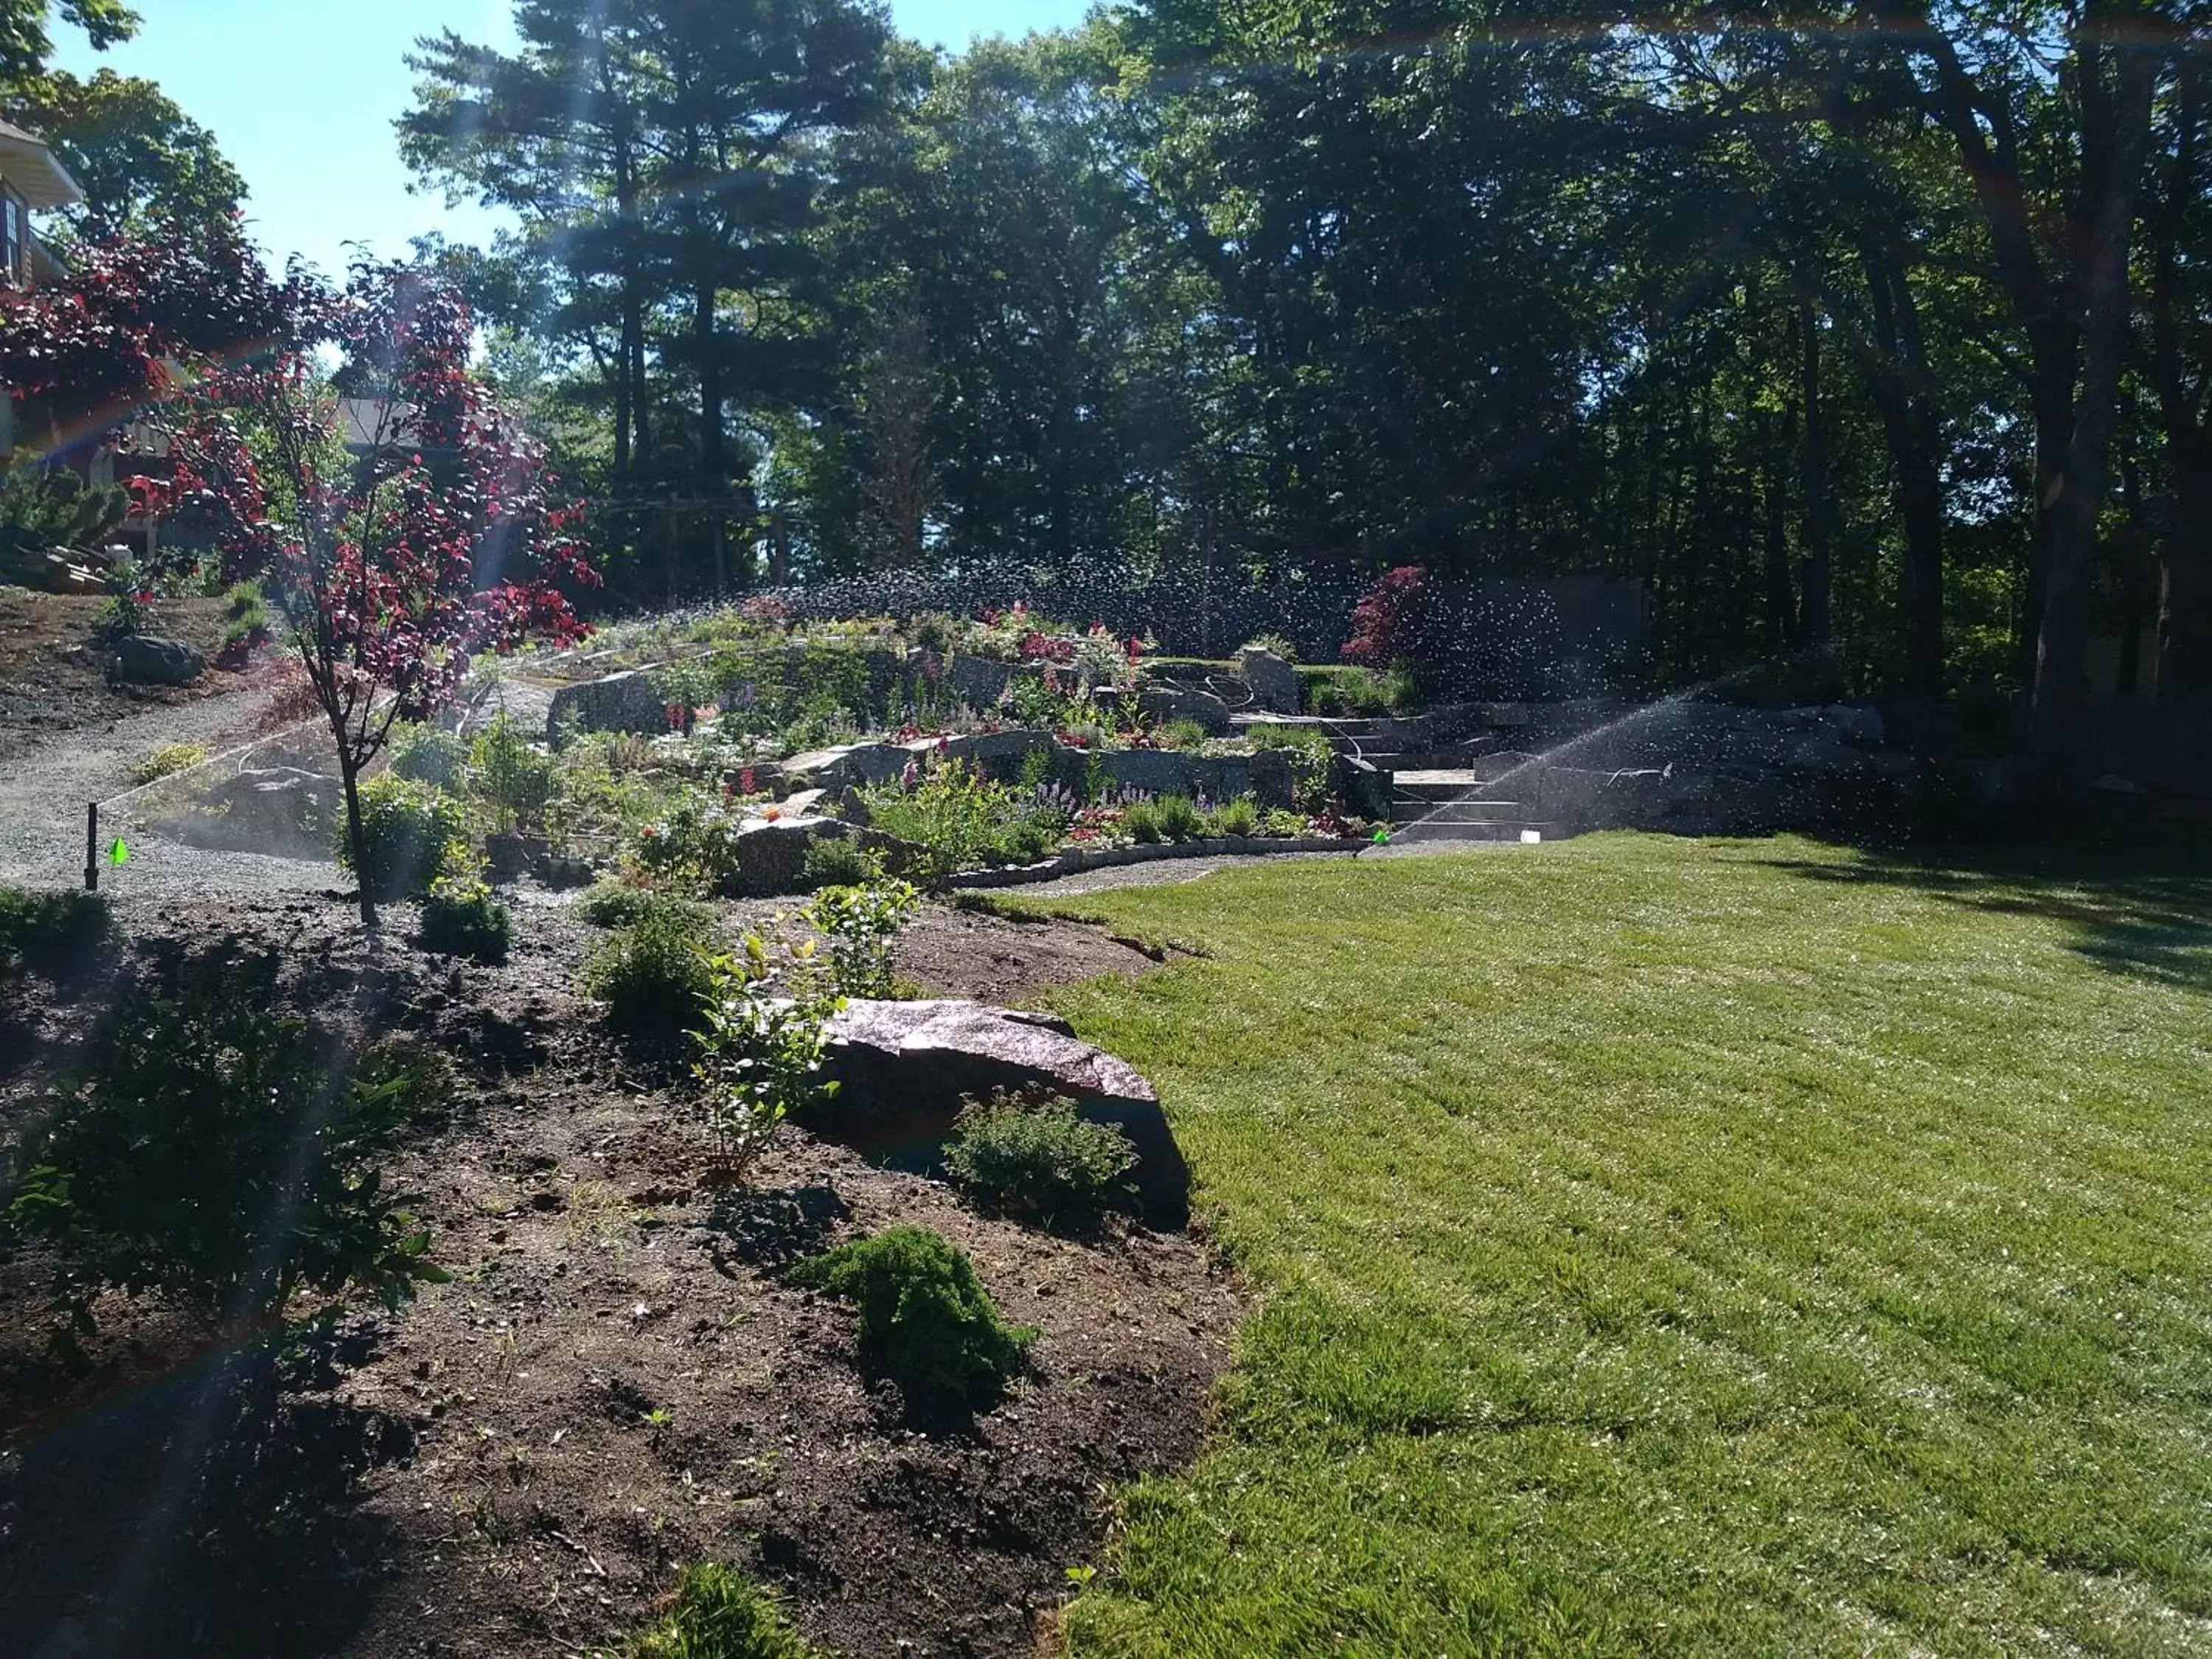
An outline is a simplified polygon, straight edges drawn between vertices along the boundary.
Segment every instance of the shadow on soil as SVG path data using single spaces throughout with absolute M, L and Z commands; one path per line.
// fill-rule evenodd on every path
M 2066 929 L 2069 948 L 2104 970 L 2212 994 L 2212 828 L 2146 823 L 2127 836 L 2102 831 L 2057 841 L 1911 850 L 1860 847 L 1856 862 L 1834 865 L 1778 858 L 1771 866 L 1820 883 L 1907 886 L 1980 911 L 2053 920 Z
M 25 1435 L 0 1455 L 0 1533 L 9 1556 L 0 1583 L 0 1654 L 6 1659 L 204 1652 L 271 1659 L 339 1650 L 363 1622 L 398 1540 L 358 1507 L 360 1480 L 369 1469 L 412 1455 L 414 1430 L 390 1415 L 298 1392 L 326 1385 L 366 1354 L 361 1339 L 324 1337 L 290 1358 L 232 1354 L 207 1358 L 86 1406 Z M 11 1415 L 25 1403 L 20 1386 L 6 1403 Z

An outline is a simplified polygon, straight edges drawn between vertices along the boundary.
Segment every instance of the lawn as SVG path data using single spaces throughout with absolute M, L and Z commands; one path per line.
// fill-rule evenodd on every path
M 1109 1560 L 1071 1618 L 1075 1655 L 1236 1659 L 1260 1654 L 2206 1652 L 2212 1631 L 2212 853 L 1931 865 L 1786 841 L 1728 843 L 1601 836 L 1524 853 L 1276 867 L 1067 901 L 1065 908 L 1205 953 L 1139 982 L 1096 981 L 1060 999 L 1082 1030 L 1155 1079 L 1203 1186 L 1203 1214 L 1264 1299 L 1245 1334 L 1214 1448 L 1189 1474 L 1127 1492 Z

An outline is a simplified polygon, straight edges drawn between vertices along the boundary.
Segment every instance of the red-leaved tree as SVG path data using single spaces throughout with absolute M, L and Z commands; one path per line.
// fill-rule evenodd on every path
M 377 927 L 376 898 L 363 840 L 358 781 L 399 720 L 422 720 L 452 704 L 477 656 L 509 653 L 528 638 L 566 644 L 585 633 L 568 595 L 598 581 L 574 534 L 581 508 L 558 501 L 540 449 L 467 370 L 473 325 L 467 306 L 447 285 L 404 267 L 360 267 L 342 293 L 299 291 L 291 335 L 337 347 L 343 364 L 333 381 L 302 349 L 210 372 L 183 400 L 175 441 L 174 504 L 212 521 L 228 575 L 263 580 L 334 737 L 364 924 Z
M 234 220 L 195 225 L 161 224 L 146 232 L 95 242 L 76 254 L 65 277 L 27 291 L 0 293 L 0 379 L 18 406 L 23 438 L 34 449 L 62 449 L 118 423 L 170 392 L 178 368 L 189 377 L 204 364 L 299 347 L 318 316 L 317 284 L 295 270 L 283 282 L 272 281 Z

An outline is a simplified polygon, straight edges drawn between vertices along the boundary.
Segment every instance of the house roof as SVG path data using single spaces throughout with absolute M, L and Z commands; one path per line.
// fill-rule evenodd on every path
M 82 190 L 43 139 L 9 123 L 0 120 L 0 177 L 4 177 L 33 209 L 41 210 L 75 205 L 83 200 Z

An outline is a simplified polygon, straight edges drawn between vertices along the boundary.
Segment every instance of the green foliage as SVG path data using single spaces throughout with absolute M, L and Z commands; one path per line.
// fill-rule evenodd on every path
M 35 891 L 0 883 L 0 958 L 12 957 L 37 971 L 48 974 L 69 972 L 85 964 L 115 931 L 112 911 L 106 895 L 73 888 Z
M 580 975 L 584 994 L 607 1005 L 609 1022 L 618 1029 L 639 1035 L 666 1034 L 702 1026 L 720 986 L 709 945 L 712 927 L 703 906 L 688 909 L 663 905 L 647 908 L 629 925 L 617 928 L 586 956 Z
M 453 793 L 461 793 L 466 782 L 471 746 L 458 735 L 437 726 L 413 724 L 402 727 L 392 740 L 391 770 L 399 777 Z
M 1138 1159 L 1127 1136 L 1116 1127 L 1084 1121 L 1071 1099 L 1048 1097 L 1039 1100 L 1004 1090 L 994 1091 L 988 1103 L 969 1103 L 945 1146 L 945 1162 L 954 1182 L 980 1203 L 1009 1214 L 1036 1219 L 1048 1227 L 1078 1229 L 1092 1226 L 1109 1210 L 1127 1207 L 1131 1196 L 1128 1177 Z
M 198 766 L 208 760 L 210 752 L 205 744 L 196 743 L 171 743 L 160 745 L 149 755 L 132 767 L 131 775 L 133 783 L 143 786 Z
M 1316 726 L 1271 724 L 1252 726 L 1249 735 L 1256 750 L 1288 750 L 1291 757 L 1291 793 L 1294 802 L 1303 812 L 1318 812 L 1328 804 L 1334 767 L 1334 752 L 1325 732 Z
M 1156 844 L 1164 839 L 1160 811 L 1158 803 L 1150 799 L 1139 799 L 1130 803 L 1123 811 L 1122 827 L 1137 844 Z
M 558 772 L 554 760 L 531 744 L 520 725 L 502 708 L 476 738 L 471 755 L 471 778 L 477 793 L 492 806 L 502 829 L 539 821 L 553 793 Z
M 651 915 L 672 915 L 702 936 L 712 924 L 713 911 L 708 907 L 696 901 L 611 881 L 596 883 L 578 902 L 578 913 L 585 921 L 605 929 L 633 926 Z
M 842 995 L 814 969 L 814 945 L 772 946 L 757 933 L 747 933 L 738 952 L 711 960 L 712 981 L 695 1074 L 702 1085 L 704 1115 L 719 1168 L 732 1179 L 742 1179 L 789 1113 L 836 1089 L 818 1078 L 829 1022 L 843 1006 Z
M 1331 717 L 1382 715 L 1410 704 L 1412 697 L 1411 678 L 1395 670 L 1381 675 L 1366 667 L 1350 665 L 1300 669 L 1300 678 L 1306 710 L 1315 714 Z
M 966 1255 L 935 1231 L 905 1224 L 853 1242 L 799 1264 L 792 1274 L 793 1281 L 859 1304 L 860 1358 L 865 1367 L 896 1382 L 911 1409 L 987 1406 L 1022 1368 L 1034 1331 L 1006 1326 Z
M 809 891 L 832 886 L 864 886 L 883 876 L 881 857 L 866 848 L 857 836 L 819 836 L 809 840 L 802 866 L 801 885 Z
M 1207 826 L 1209 834 L 1229 836 L 1249 836 L 1255 833 L 1259 822 L 1259 811 L 1255 798 L 1245 795 L 1237 797 L 1216 808 L 1210 817 Z
M 376 1054 L 350 1056 L 305 1022 L 264 1012 L 265 988 L 231 973 L 191 973 L 175 996 L 131 999 L 103 1018 L 93 1033 L 94 1070 L 55 1086 L 46 1118 L 24 1139 L 11 1222 L 53 1249 L 52 1304 L 78 1335 L 93 1331 L 92 1305 L 106 1290 L 157 1294 L 213 1328 L 241 1328 L 280 1316 L 295 1290 L 340 1298 L 368 1295 L 396 1306 L 421 1282 L 444 1278 L 427 1260 L 428 1237 L 381 1174 L 432 1075 L 421 1066 Z
M 120 531 L 129 509 L 126 492 L 118 486 L 88 486 L 79 475 L 63 467 L 49 469 L 30 461 L 10 467 L 0 479 L 0 570 L 18 560 L 58 548 L 72 551 L 96 550 L 106 546 Z
M 1295 645 L 1284 635 L 1271 632 L 1261 634 L 1245 642 L 1243 649 L 1266 651 L 1288 663 L 1297 664 L 1299 657 Z
M 835 986 L 840 995 L 884 999 L 893 994 L 892 946 L 899 934 L 911 923 L 919 907 L 919 893 L 911 884 L 902 881 L 881 880 L 863 884 L 825 887 L 816 894 L 802 914 L 802 919 L 827 939 Z
M 1162 724 L 1154 734 L 1162 747 L 1179 750 L 1194 750 L 1202 747 L 1208 738 L 1205 727 L 1196 720 L 1185 718 L 1171 720 Z
M 426 892 L 447 871 L 461 867 L 466 861 L 465 821 L 462 803 L 434 788 L 386 773 L 359 786 L 362 842 L 357 856 L 346 825 L 339 827 L 338 856 L 341 865 L 353 871 L 374 898 L 386 899 Z
M 513 915 L 482 880 L 448 878 L 438 881 L 422 902 L 417 942 L 427 951 L 465 957 L 489 965 L 506 962 L 513 938 Z
M 1065 815 L 1040 805 L 1034 797 L 976 776 L 956 762 L 930 772 L 908 788 L 895 784 L 868 790 L 865 796 L 871 826 L 911 845 L 908 873 L 925 887 L 939 887 L 953 873 L 993 863 L 1033 862 L 1048 854 L 1065 826 Z
M 771 1593 L 734 1570 L 715 1564 L 699 1564 L 686 1569 L 668 1614 L 648 1630 L 630 1638 L 617 1652 L 601 1659 L 819 1659 L 818 1652 L 803 1640 L 785 1619 Z
M 1167 795 L 1159 798 L 1154 804 L 1160 834 L 1166 841 L 1179 842 L 1198 837 L 1205 829 L 1205 820 L 1190 798 L 1180 795 Z

